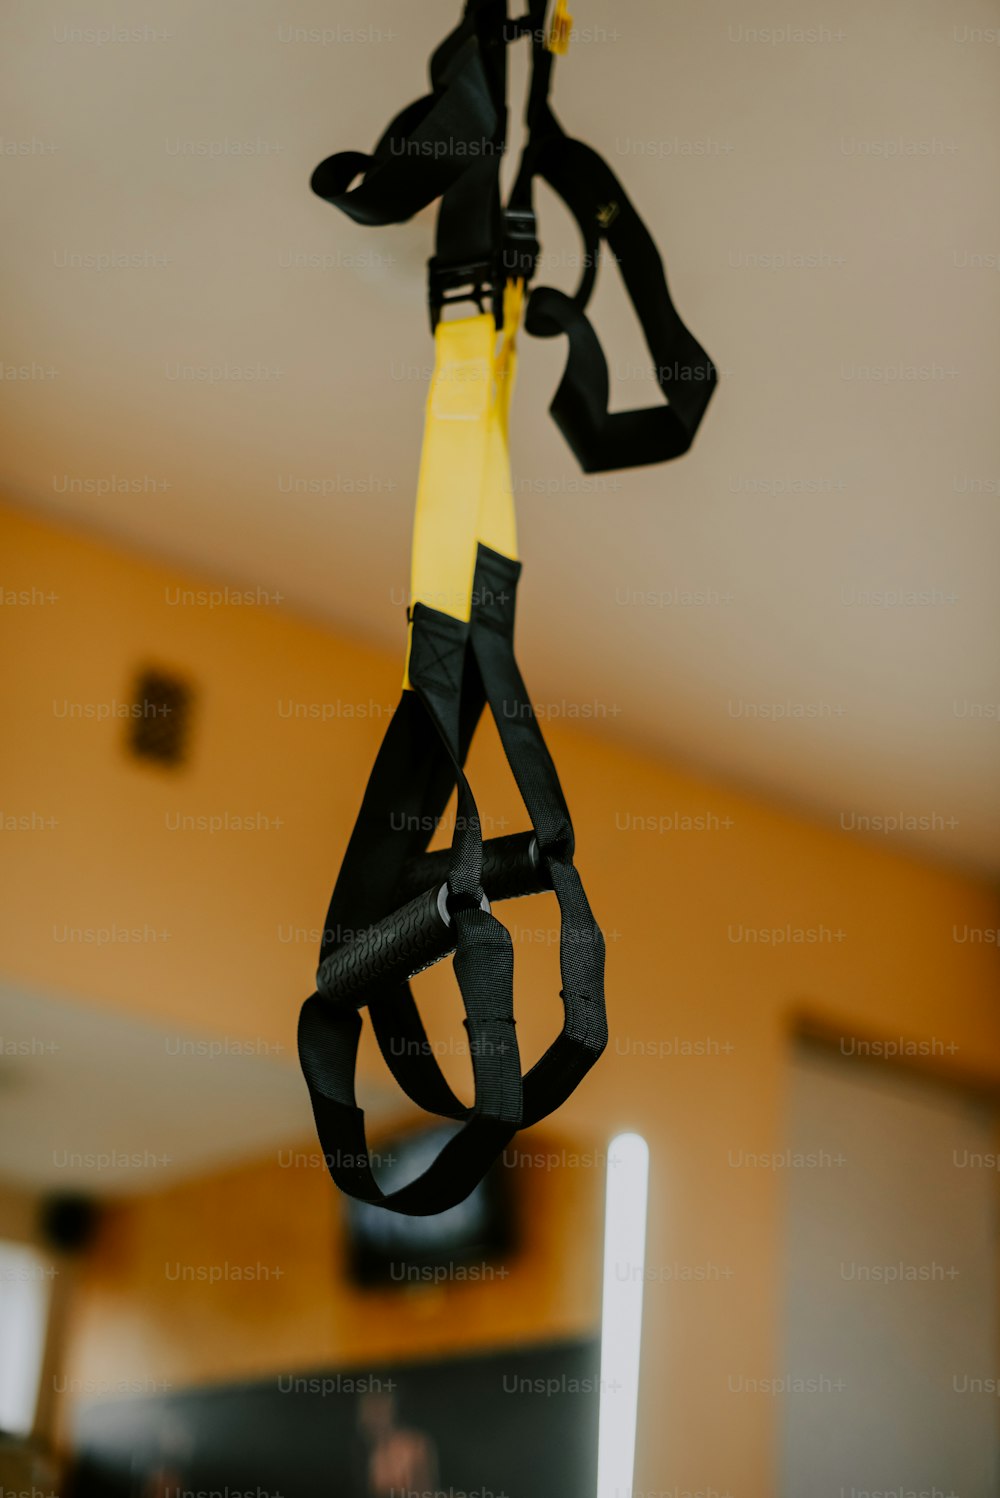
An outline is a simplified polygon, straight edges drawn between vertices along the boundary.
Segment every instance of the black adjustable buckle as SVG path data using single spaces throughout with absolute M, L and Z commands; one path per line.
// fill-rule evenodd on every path
M 523 279 L 526 285 L 533 277 L 540 251 L 534 211 L 505 208 L 503 212 L 502 238 L 499 254 L 490 259 L 460 264 L 443 264 L 436 255 L 428 263 L 428 293 L 431 329 L 435 331 L 445 307 L 472 301 L 480 312 L 492 311 L 498 331 L 503 325 L 503 289 L 508 280 Z
M 537 219 L 532 209 L 503 209 L 503 239 L 501 253 L 501 268 L 505 279 L 523 279 L 526 285 L 533 277 L 540 252 L 540 246 L 537 236 Z
M 480 313 L 492 311 L 498 328 L 502 327 L 503 298 L 502 294 L 503 278 L 497 275 L 497 268 L 493 260 L 456 265 L 442 265 L 436 256 L 428 262 L 428 294 L 431 330 L 435 331 L 445 307 L 470 301 L 476 305 Z

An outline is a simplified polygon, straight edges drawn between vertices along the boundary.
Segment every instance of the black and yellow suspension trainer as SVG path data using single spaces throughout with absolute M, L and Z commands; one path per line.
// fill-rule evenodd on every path
M 715 367 L 674 310 L 657 249 L 612 171 L 590 148 L 566 136 L 547 102 L 555 54 L 565 51 L 572 23 L 561 0 L 547 23 L 547 0 L 531 0 L 526 16 L 509 20 L 506 0 L 467 0 L 463 18 L 430 59 L 431 92 L 395 117 L 370 156 L 345 151 L 323 161 L 312 177 L 314 191 L 362 224 L 400 223 L 440 197 L 434 257 L 429 261 L 429 300 L 435 347 L 415 514 L 407 655 L 402 696 L 379 751 L 329 906 L 316 983 L 299 1019 L 299 1051 L 323 1151 L 334 1182 L 352 1197 L 406 1214 L 431 1215 L 464 1200 L 519 1129 L 535 1123 L 563 1104 L 605 1048 L 604 943 L 573 862 L 574 832 L 566 802 L 513 653 L 515 598 L 520 569 L 508 448 L 508 413 L 516 367 L 515 338 L 523 311 L 529 334 L 567 337 L 568 363 L 549 410 L 587 473 L 660 462 L 688 451 L 715 385 Z M 355 1103 L 355 1067 L 365 1005 L 384 1058 L 401 1089 L 422 1109 L 461 1124 L 420 1178 L 386 1195 L 371 1169 L 362 1110 Z M 559 904 L 563 1029 L 524 1077 L 515 1034 L 513 942 L 491 905 L 547 889 Z M 607 363 L 586 312 L 603 243 L 618 267 L 645 335 L 662 398 L 653 408 L 609 413 Z M 472 1107 L 456 1097 L 438 1065 L 408 983 L 415 974 L 451 954 L 463 1002 L 474 1083 Z M 464 768 L 470 741 L 488 704 L 532 830 L 483 842 L 478 811 Z M 539 177 L 565 201 L 583 237 L 582 277 L 574 295 L 539 286 L 525 299 L 539 255 L 532 193 Z M 501 200 L 500 169 L 507 138 L 506 48 L 526 35 L 533 55 L 525 147 L 509 200 Z M 426 851 L 454 790 L 458 796 L 451 849 Z M 443 316 L 445 308 L 472 302 L 477 313 L 457 320 Z

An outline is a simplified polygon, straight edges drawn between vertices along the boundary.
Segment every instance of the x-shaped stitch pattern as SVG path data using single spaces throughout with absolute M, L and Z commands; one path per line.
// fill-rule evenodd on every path
M 414 634 L 413 649 L 415 658 L 411 663 L 411 674 L 424 684 L 446 694 L 457 693 L 460 689 L 465 650 L 465 638 L 457 640 L 447 632 L 429 627 L 425 619 Z

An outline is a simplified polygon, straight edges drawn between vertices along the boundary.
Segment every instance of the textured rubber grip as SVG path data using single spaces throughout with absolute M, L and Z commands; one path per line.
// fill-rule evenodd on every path
M 427 889 L 379 922 L 362 931 L 330 953 L 320 966 L 316 981 L 317 992 L 325 999 L 362 1005 L 371 997 L 373 989 L 399 984 L 452 953 L 456 943 L 446 904 L 447 886 L 440 884 Z
M 551 881 L 545 864 L 539 854 L 535 836 L 530 831 L 502 836 L 484 842 L 482 886 L 491 903 L 530 895 L 551 889 Z M 443 849 L 414 858 L 406 865 L 397 888 L 397 897 L 404 900 L 412 898 L 419 892 L 441 884 L 447 879 L 450 849 Z

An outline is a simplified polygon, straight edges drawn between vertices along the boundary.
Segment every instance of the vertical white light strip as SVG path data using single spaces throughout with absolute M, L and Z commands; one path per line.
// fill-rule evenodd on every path
M 19 1436 L 29 1435 L 33 1423 L 45 1343 L 49 1290 L 45 1261 L 30 1247 L 4 1242 L 0 1244 L 0 1431 Z
M 615 1136 L 608 1149 L 604 1251 L 597 1490 L 597 1498 L 630 1498 L 634 1468 L 647 1212 L 649 1149 L 644 1139 L 634 1132 Z

